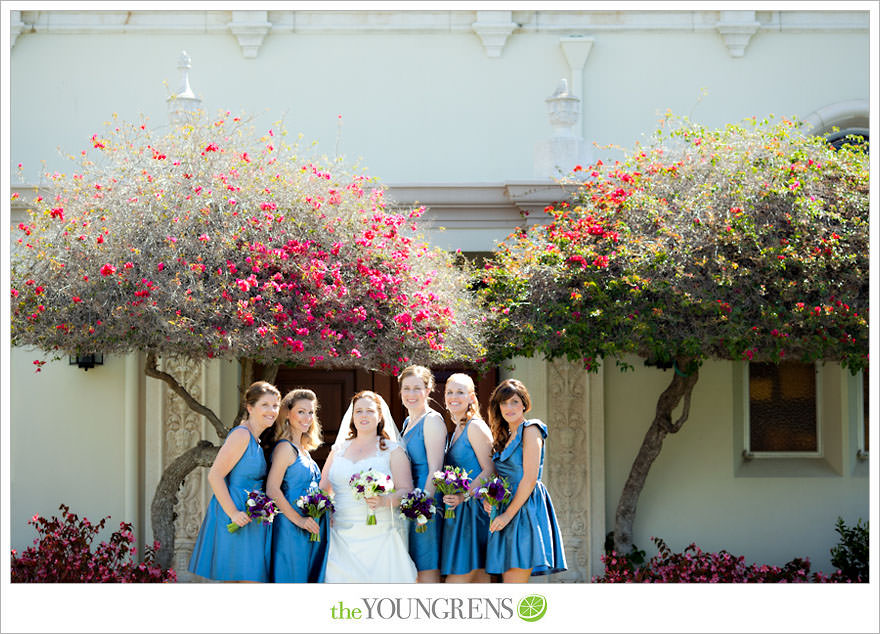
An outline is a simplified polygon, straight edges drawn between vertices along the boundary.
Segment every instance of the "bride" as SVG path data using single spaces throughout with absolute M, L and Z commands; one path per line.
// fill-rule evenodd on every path
M 350 420 L 348 437 L 335 443 L 322 472 L 320 487 L 334 494 L 335 511 L 332 515 L 325 578 L 327 583 L 410 583 L 416 580 L 417 570 L 409 555 L 406 540 L 408 528 L 397 511 L 398 502 L 412 489 L 410 465 L 387 406 L 381 396 L 371 391 L 361 391 L 354 396 L 340 428 L 339 439 L 343 438 L 345 423 Z M 394 488 L 392 493 L 361 500 L 354 497 L 349 481 L 353 474 L 370 468 L 391 476 Z M 369 508 L 375 509 L 376 525 L 366 524 Z

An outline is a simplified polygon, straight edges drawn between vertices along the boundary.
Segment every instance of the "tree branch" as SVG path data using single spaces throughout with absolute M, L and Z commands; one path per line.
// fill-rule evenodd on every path
M 686 391 L 684 395 L 683 411 L 678 420 L 670 426 L 669 433 L 677 433 L 688 418 L 691 399 L 692 394 L 696 380 L 686 385 Z
M 280 363 L 276 363 L 271 365 L 265 366 L 262 380 L 274 384 L 280 367 Z
M 222 440 L 226 437 L 228 430 L 216 414 L 209 408 L 200 403 L 171 375 L 158 369 L 157 364 L 157 354 L 153 351 L 149 351 L 146 356 L 144 369 L 146 375 L 163 381 L 179 396 L 181 397 L 192 410 L 208 419 L 214 428 L 219 438 Z
M 172 566 L 175 547 L 175 515 L 174 508 L 178 500 L 178 492 L 186 476 L 197 467 L 210 467 L 217 454 L 219 448 L 207 441 L 202 440 L 181 455 L 165 468 L 151 503 L 151 516 L 154 539 L 160 541 L 160 547 L 156 554 L 161 567 L 167 568 Z
M 658 399 L 655 417 L 645 435 L 638 453 L 632 465 L 619 500 L 615 516 L 614 542 L 616 551 L 621 554 L 628 555 L 633 547 L 632 539 L 634 522 L 638 500 L 644 486 L 649 470 L 661 451 L 664 439 L 667 434 L 677 432 L 688 418 L 691 395 L 699 377 L 699 369 L 695 369 L 689 374 L 674 372 L 670 383 Z M 684 397 L 683 412 L 676 422 L 672 424 L 672 412 Z M 691 359 L 676 359 L 676 363 L 679 368 L 689 368 Z

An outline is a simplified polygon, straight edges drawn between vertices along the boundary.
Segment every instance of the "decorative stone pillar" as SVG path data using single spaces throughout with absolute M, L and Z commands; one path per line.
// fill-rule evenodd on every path
M 560 44 L 569 67 L 571 76 L 571 94 L 585 102 L 585 97 L 583 77 L 585 64 L 595 39 L 579 35 L 572 35 L 560 38 Z M 584 108 L 580 107 L 581 117 L 580 124 L 577 129 L 580 136 L 586 136 L 584 116 Z
M 553 132 L 551 138 L 536 145 L 534 167 L 536 177 L 550 179 L 558 178 L 567 174 L 578 164 L 585 162 L 585 157 L 583 138 L 574 129 L 580 122 L 580 99 L 569 92 L 567 79 L 562 78 L 552 96 L 545 100 L 548 110 L 548 115 Z
M 547 367 L 548 426 L 550 431 L 546 444 L 544 480 L 550 491 L 563 539 L 568 567 L 567 571 L 553 576 L 552 581 L 583 583 L 589 581 L 589 561 L 590 535 L 588 519 L 589 497 L 587 465 L 589 461 L 587 402 L 587 377 L 585 371 L 576 365 L 563 360 L 549 363 Z
M 191 581 L 199 579 L 187 571 L 189 561 L 206 508 L 205 498 L 207 486 L 207 472 L 203 469 L 197 469 L 188 475 L 178 493 L 178 501 L 176 506 L 174 567 L 180 581 Z M 204 437 L 207 425 L 202 417 L 189 408 L 184 401 L 163 384 L 162 410 L 164 414 L 162 464 L 163 468 Z M 163 370 L 176 377 L 197 401 L 203 402 L 203 366 L 201 362 L 179 357 L 166 357 L 161 360 Z
M 759 29 L 761 25 L 756 19 L 756 11 L 732 10 L 734 11 L 720 11 L 720 20 L 716 25 L 716 29 L 722 37 L 731 57 L 738 58 L 743 57 L 750 39 Z
M 191 58 L 184 49 L 178 59 L 178 68 L 180 72 L 180 83 L 177 93 L 169 96 L 167 100 L 169 120 L 173 123 L 183 123 L 189 114 L 197 111 L 201 105 L 201 99 L 196 97 L 190 86 L 188 74 L 191 67 Z

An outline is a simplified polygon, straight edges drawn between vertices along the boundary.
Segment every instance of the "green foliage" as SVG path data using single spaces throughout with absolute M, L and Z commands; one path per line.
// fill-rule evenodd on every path
M 868 362 L 868 160 L 866 147 L 844 146 L 837 151 L 821 138 L 804 136 L 793 121 L 748 121 L 713 131 L 686 120 L 667 116 L 649 144 L 636 147 L 620 162 L 575 169 L 571 178 L 582 177 L 573 198 L 546 208 L 550 222 L 511 234 L 482 272 L 481 294 L 493 317 L 490 347 L 493 360 L 539 353 L 547 358 L 566 357 L 594 370 L 600 359 L 635 353 L 662 367 L 681 357 L 763 361 L 836 359 L 855 373 Z
M 845 524 L 842 518 L 838 517 L 835 529 L 840 537 L 839 543 L 831 549 L 831 562 L 845 579 L 854 582 L 869 582 L 869 531 L 867 522 L 863 525 L 860 517 L 855 526 L 849 527 Z

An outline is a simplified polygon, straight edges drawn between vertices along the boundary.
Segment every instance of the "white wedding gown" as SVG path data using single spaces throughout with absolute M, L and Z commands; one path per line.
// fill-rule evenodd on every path
M 398 444 L 385 440 L 386 450 L 379 450 L 378 441 L 376 454 L 353 463 L 344 456 L 351 442 L 347 440 L 335 453 L 328 477 L 334 493 L 334 512 L 332 516 L 325 579 L 326 583 L 411 583 L 416 581 L 417 570 L 408 552 L 408 527 L 396 508 L 382 507 L 376 509 L 376 525 L 366 525 L 369 508 L 365 502 L 354 497 L 349 481 L 353 474 L 370 468 L 391 476 L 390 456 Z

